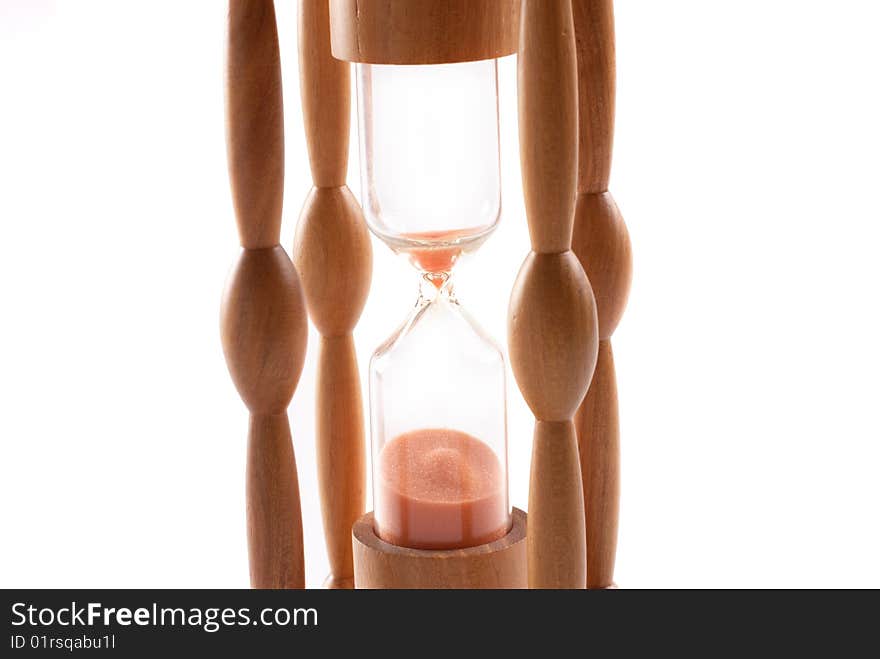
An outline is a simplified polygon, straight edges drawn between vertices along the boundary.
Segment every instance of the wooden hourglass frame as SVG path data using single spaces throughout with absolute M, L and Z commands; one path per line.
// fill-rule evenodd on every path
M 619 448 L 616 386 L 610 340 L 624 309 L 631 276 L 631 250 L 625 226 L 608 191 L 614 116 L 614 44 L 612 0 L 299 0 L 300 78 L 305 129 L 314 186 L 300 215 L 292 261 L 280 245 L 284 155 L 280 58 L 273 0 L 229 0 L 227 80 L 227 137 L 231 188 L 243 251 L 226 287 L 221 313 L 221 334 L 230 373 L 251 415 L 247 457 L 247 512 L 251 583 L 254 588 L 304 588 L 304 565 L 300 500 L 287 408 L 299 380 L 305 354 L 308 312 L 320 335 L 317 381 L 316 436 L 319 489 L 331 573 L 325 585 L 332 588 L 454 587 L 461 588 L 610 588 L 616 547 L 619 486 Z M 363 213 L 346 185 L 350 121 L 350 61 L 389 64 L 434 64 L 491 59 L 519 52 L 520 134 L 524 192 L 532 246 L 512 291 L 508 326 L 510 357 L 516 380 L 535 417 L 527 535 L 525 514 L 514 509 L 511 531 L 504 538 L 482 546 L 458 550 L 412 550 L 380 541 L 365 510 L 365 442 L 360 379 L 352 335 L 370 287 L 372 252 Z

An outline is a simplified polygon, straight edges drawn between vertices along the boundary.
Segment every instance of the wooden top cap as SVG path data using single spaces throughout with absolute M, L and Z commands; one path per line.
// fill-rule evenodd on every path
M 493 59 L 517 53 L 519 30 L 520 0 L 330 0 L 332 51 L 334 58 L 354 62 L 381 64 L 438 64 Z

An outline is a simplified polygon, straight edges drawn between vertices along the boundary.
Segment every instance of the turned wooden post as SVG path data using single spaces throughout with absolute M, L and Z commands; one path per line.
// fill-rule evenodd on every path
M 632 279 L 632 252 L 626 225 L 608 189 L 612 155 L 615 109 L 615 54 L 613 0 L 573 0 L 579 74 L 579 96 L 580 118 L 578 195 L 573 236 L 573 248 L 590 279 L 597 303 L 600 340 L 597 367 L 590 389 L 576 416 L 586 515 L 587 581 L 589 588 L 606 588 L 612 586 L 617 542 L 620 482 L 620 458 L 617 392 L 611 338 L 624 312 Z
M 573 417 L 587 391 L 597 360 L 598 332 L 596 306 L 588 278 L 570 248 L 576 198 L 578 109 L 577 69 L 571 0 L 523 0 L 519 61 L 519 120 L 524 192 L 532 247 L 513 288 L 508 321 L 510 357 L 516 380 L 536 419 L 530 480 L 528 535 L 527 539 L 529 584 L 530 588 L 584 588 L 586 584 L 585 526 L 582 481 Z
M 294 261 L 302 279 L 310 316 L 321 335 L 316 392 L 316 440 L 319 489 L 331 573 L 325 584 L 331 588 L 353 588 L 352 526 L 365 510 L 365 448 L 362 397 L 352 332 L 362 312 L 369 290 L 372 271 L 372 252 L 369 233 L 359 205 L 346 185 L 350 124 L 350 63 L 334 59 L 331 54 L 328 0 L 300 0 L 299 21 L 300 79 L 304 122 L 314 184 L 300 216 L 294 247 Z
M 227 284 L 221 308 L 221 336 L 231 377 L 250 412 L 247 458 L 247 517 L 251 583 L 254 588 L 305 588 L 300 495 L 287 411 L 301 373 L 307 342 L 306 310 L 298 274 L 280 243 L 284 169 L 284 146 L 281 71 L 273 0 L 229 0 L 226 94 L 228 160 L 233 200 L 243 250 Z

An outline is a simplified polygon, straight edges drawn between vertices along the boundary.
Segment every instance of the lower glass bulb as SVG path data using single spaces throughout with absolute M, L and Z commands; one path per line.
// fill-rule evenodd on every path
M 448 276 L 425 275 L 418 303 L 405 324 L 371 357 L 370 386 L 375 531 L 380 538 L 395 545 L 421 549 L 449 549 L 476 546 L 502 538 L 510 528 L 507 477 L 505 365 L 501 351 L 458 303 Z

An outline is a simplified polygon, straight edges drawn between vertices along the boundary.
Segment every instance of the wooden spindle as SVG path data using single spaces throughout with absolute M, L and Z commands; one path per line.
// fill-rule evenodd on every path
M 519 64 L 519 115 L 523 184 L 532 248 L 520 272 L 512 294 L 508 324 L 511 365 L 522 392 L 536 419 L 529 492 L 528 573 L 530 588 L 585 588 L 586 582 L 585 524 L 582 482 L 573 417 L 588 388 L 597 361 L 598 335 L 596 306 L 589 280 L 571 249 L 577 180 L 577 132 L 578 128 L 577 69 L 571 0 L 523 0 Z
M 612 587 L 617 542 L 620 482 L 620 463 L 618 401 L 611 338 L 624 312 L 632 278 L 632 252 L 626 225 L 611 195 L 607 192 L 611 166 L 615 115 L 615 45 L 613 0 L 572 0 L 579 70 L 580 147 L 578 195 L 573 236 L 573 247 L 592 284 L 598 311 L 600 344 L 596 372 L 588 393 L 576 416 L 586 515 L 587 581 L 589 589 Z
M 306 349 L 307 331 L 305 303 L 298 275 L 287 253 L 279 246 L 284 174 L 283 113 L 280 62 L 273 0 L 229 0 L 227 68 L 227 145 L 231 188 L 243 250 L 227 284 L 221 308 L 221 338 L 231 376 L 250 413 L 247 458 L 247 517 L 251 583 L 254 588 L 305 588 L 300 495 L 287 411 L 301 373 Z
M 321 335 L 316 393 L 316 440 L 320 498 L 331 573 L 325 584 L 331 588 L 353 588 L 352 525 L 365 511 L 365 445 L 361 389 L 352 332 L 362 312 L 369 291 L 372 269 L 372 252 L 369 234 L 360 206 L 346 186 L 350 122 L 350 63 L 334 59 L 331 54 L 328 0 L 301 0 L 299 18 L 300 79 L 304 122 L 314 185 L 300 216 L 294 247 L 294 261 L 302 278 L 310 316 Z

